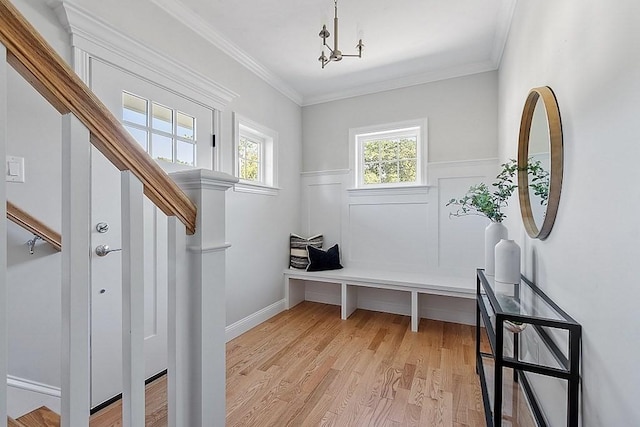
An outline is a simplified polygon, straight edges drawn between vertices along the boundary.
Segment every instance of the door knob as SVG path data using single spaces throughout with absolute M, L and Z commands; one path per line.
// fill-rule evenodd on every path
M 110 249 L 108 245 L 98 245 L 95 250 L 96 255 L 103 257 L 107 255 L 112 252 L 120 251 L 123 249 Z

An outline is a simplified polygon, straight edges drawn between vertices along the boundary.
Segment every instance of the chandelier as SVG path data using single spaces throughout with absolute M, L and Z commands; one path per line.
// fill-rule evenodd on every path
M 343 54 L 338 48 L 338 27 L 337 4 L 337 0 L 334 0 L 334 37 L 333 50 L 327 43 L 327 39 L 331 35 L 324 24 L 319 34 L 323 41 L 323 48 L 321 56 L 317 59 L 321 62 L 323 69 L 330 61 L 340 61 L 344 57 L 355 57 L 362 58 L 362 50 L 364 46 L 361 38 L 355 48 L 358 50 L 358 54 Z M 325 54 L 324 47 L 327 47 L 330 53 L 328 58 Z

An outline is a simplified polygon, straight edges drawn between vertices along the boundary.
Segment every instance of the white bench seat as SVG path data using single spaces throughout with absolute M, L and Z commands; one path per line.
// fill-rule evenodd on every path
M 309 272 L 304 270 L 288 269 L 284 271 L 285 293 L 285 305 L 287 310 L 305 300 L 305 290 L 304 285 L 296 282 L 301 280 L 341 284 L 341 318 L 345 320 L 357 309 L 357 287 L 366 287 L 411 292 L 411 328 L 415 333 L 418 329 L 419 318 L 418 307 L 418 294 L 428 294 L 457 297 L 471 299 L 476 299 L 476 282 L 474 276 L 462 277 L 439 272 L 429 273 L 396 272 L 343 268 L 345 269 L 314 272 Z

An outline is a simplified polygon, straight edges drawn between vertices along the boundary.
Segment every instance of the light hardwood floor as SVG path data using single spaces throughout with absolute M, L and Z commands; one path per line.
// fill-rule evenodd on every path
M 346 321 L 341 321 L 339 307 L 315 303 L 305 302 L 291 310 L 282 313 L 227 344 L 227 426 L 361 426 L 481 426 L 485 425 L 478 379 L 475 373 L 474 327 L 422 319 L 418 334 L 410 331 L 410 317 L 358 310 Z
M 410 317 L 358 310 L 346 321 L 340 320 L 340 307 L 316 303 L 304 302 L 291 310 L 283 312 L 227 344 L 227 426 L 453 426 L 485 426 L 479 381 L 475 371 L 475 336 L 474 327 L 422 319 L 417 334 L 410 331 Z M 150 385 L 147 392 L 147 427 L 166 427 L 166 380 L 160 379 Z M 93 415 L 91 427 L 120 425 L 118 405 Z M 111 411 L 110 419 L 106 411 Z
M 167 388 L 166 375 L 156 380 L 146 386 L 145 391 L 146 408 L 145 427 L 168 427 L 167 412 Z M 90 419 L 90 427 L 111 427 L 122 426 L 122 402 L 119 401 L 92 415 Z

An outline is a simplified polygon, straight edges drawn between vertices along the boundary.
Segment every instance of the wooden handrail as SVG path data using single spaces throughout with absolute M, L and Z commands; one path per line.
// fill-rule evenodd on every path
M 62 248 L 61 239 L 61 235 L 25 211 L 8 201 L 6 203 L 6 215 L 8 219 L 18 225 L 49 243 L 60 252 Z
M 195 230 L 197 208 L 175 183 L 140 146 L 106 107 L 13 5 L 7 0 L 0 0 L 0 40 L 7 48 L 7 62 L 62 114 L 72 113 L 89 129 L 91 143 L 115 166 L 120 170 L 129 170 L 143 183 L 145 195 L 168 216 L 176 216 L 184 223 L 188 234 L 193 234 Z

